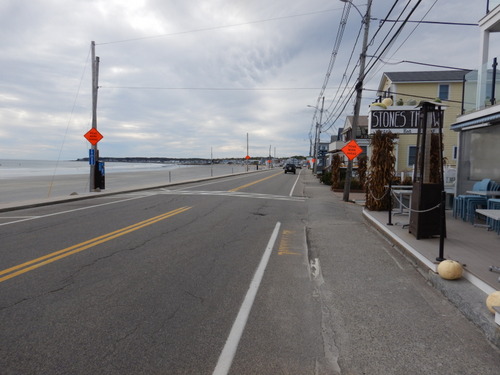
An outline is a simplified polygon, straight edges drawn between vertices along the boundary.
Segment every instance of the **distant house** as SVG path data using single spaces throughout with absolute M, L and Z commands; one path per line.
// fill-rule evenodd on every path
M 368 129 L 368 116 L 364 116 L 360 115 L 358 118 L 357 130 L 355 138 L 357 143 L 363 149 L 363 153 L 359 156 L 368 154 L 368 147 L 370 142 L 369 138 Z M 347 143 L 349 140 L 353 139 L 352 130 L 352 123 L 355 116 L 347 116 L 344 125 L 342 132 L 342 140 Z
M 392 96 L 395 105 L 413 105 L 417 106 L 420 101 L 433 101 L 439 98 L 446 107 L 444 116 L 443 131 L 444 155 L 447 165 L 455 167 L 457 162 L 457 150 L 458 142 L 456 133 L 450 129 L 451 124 L 455 122 L 456 116 L 461 113 L 462 92 L 464 77 L 470 71 L 452 70 L 442 71 L 425 71 L 391 72 L 383 73 L 378 89 L 379 95 L 385 97 Z M 416 151 L 416 134 L 400 134 L 396 147 L 396 172 L 411 172 L 415 163 Z
M 341 150 L 352 138 L 352 125 L 354 116 L 347 116 L 344 123 L 343 128 L 340 128 L 337 135 L 333 136 L 329 145 L 328 150 L 330 155 L 330 159 L 326 165 L 331 165 L 331 155 L 338 154 L 341 158 L 342 167 L 347 167 L 348 159 Z M 358 118 L 358 123 L 356 135 L 356 141 L 363 151 L 359 156 L 365 155 L 369 157 L 369 147 L 370 141 L 368 131 L 368 116 L 364 116 L 360 115 Z M 353 161 L 353 167 L 357 168 L 357 157 Z

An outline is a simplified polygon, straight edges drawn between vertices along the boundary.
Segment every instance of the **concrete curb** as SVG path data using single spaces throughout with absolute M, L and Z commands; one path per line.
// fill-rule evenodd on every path
M 429 271 L 427 279 L 431 285 L 441 292 L 444 296 L 458 308 L 460 312 L 481 329 L 489 341 L 500 349 L 500 327 L 495 323 L 494 316 L 486 307 L 485 302 L 488 295 L 476 287 L 464 278 L 452 281 L 445 280 L 435 273 Z

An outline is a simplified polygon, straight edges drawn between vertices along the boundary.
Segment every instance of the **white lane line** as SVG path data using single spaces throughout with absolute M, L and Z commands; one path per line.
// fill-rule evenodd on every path
M 257 193 L 240 192 L 220 191 L 206 191 L 178 190 L 174 190 L 160 189 L 162 190 L 156 194 L 175 195 L 198 195 L 221 196 L 226 196 L 246 198 L 268 199 L 275 200 L 297 201 L 302 202 L 307 199 L 304 197 L 284 196 L 267 194 Z
M 290 192 L 289 196 L 292 197 L 293 192 L 297 184 L 300 177 L 301 172 L 302 174 L 302 169 L 301 169 L 298 176 L 297 177 L 295 182 Z
M 0 226 L 4 226 L 18 223 L 33 220 L 64 214 L 69 213 L 95 208 L 128 201 L 143 198 L 142 196 L 136 196 L 138 197 L 129 198 L 111 202 L 89 206 L 74 209 L 63 211 L 38 216 L 28 217 L 21 219 L 0 224 Z
M 251 282 L 244 300 L 241 306 L 238 314 L 233 324 L 232 328 L 214 371 L 212 375 L 224 375 L 228 374 L 243 332 L 250 312 L 261 282 L 280 229 L 281 223 L 277 222 L 262 258 Z

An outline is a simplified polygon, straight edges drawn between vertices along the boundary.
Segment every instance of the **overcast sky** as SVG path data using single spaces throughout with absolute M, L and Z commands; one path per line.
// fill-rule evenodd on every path
M 338 0 L 52 0 L 0 0 L 1 49 L 0 60 L 0 159 L 30 159 L 65 160 L 87 157 L 90 145 L 83 136 L 91 127 L 92 110 L 90 45 L 93 40 L 100 60 L 97 128 L 105 137 L 98 145 L 102 156 L 210 157 L 212 151 L 215 158 L 246 156 L 246 137 L 249 133 L 249 156 L 268 156 L 270 147 L 273 156 L 308 155 L 310 146 L 310 132 L 315 110 L 307 105 L 317 106 L 338 33 L 340 20 L 345 4 Z M 476 69 L 479 61 L 479 31 L 477 27 L 422 24 L 411 23 L 407 25 L 377 66 L 371 70 L 364 88 L 377 88 L 383 71 L 441 70 L 398 61 L 408 60 L 440 65 Z M 423 0 L 413 14 L 411 20 L 475 23 L 486 14 L 486 0 Z M 332 101 L 339 87 L 361 25 L 361 16 L 352 7 L 346 27 L 325 91 L 325 116 L 333 114 L 335 105 Z M 373 0 L 370 30 L 373 35 L 393 4 L 393 0 Z M 374 54 L 387 35 L 394 36 L 393 23 L 385 23 L 367 52 Z M 326 124 L 322 140 L 327 140 L 354 108 L 351 101 L 337 122 Z M 405 18 L 418 0 L 400 0 L 389 18 L 396 19 L 406 5 Z M 376 94 L 371 91 L 364 91 L 363 115 Z M 348 74 L 354 70 L 361 49 L 358 42 Z M 366 10 L 366 0 L 353 0 L 363 14 Z

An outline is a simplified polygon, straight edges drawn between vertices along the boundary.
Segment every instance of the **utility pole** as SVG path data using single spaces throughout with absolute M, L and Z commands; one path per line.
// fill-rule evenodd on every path
M 357 130 L 358 126 L 360 109 L 362 97 L 363 84 L 365 73 L 366 52 L 367 52 L 369 32 L 369 27 L 371 15 L 371 10 L 372 0 L 368 0 L 366 13 L 363 20 L 365 24 L 362 51 L 360 57 L 359 77 L 356 86 L 356 95 L 353 120 L 351 131 L 352 136 L 351 137 L 354 141 L 356 138 Z M 348 163 L 344 188 L 343 201 L 348 202 L 349 200 L 349 196 L 352 178 L 353 160 L 349 160 Z
M 92 129 L 97 129 L 97 107 L 98 87 L 99 65 L 99 57 L 95 57 L 95 43 L 93 40 L 91 43 L 92 75 Z M 96 191 L 96 168 L 98 168 L 99 162 L 99 157 L 97 143 L 91 145 L 91 151 L 94 155 L 94 164 L 90 166 L 90 179 L 89 188 L 90 192 Z
M 314 155 L 314 160 L 315 160 L 313 168 L 313 172 L 316 176 L 317 171 L 318 161 L 319 147 L 321 130 L 322 122 L 322 118 L 324 107 L 324 97 L 323 95 L 322 102 L 322 106 L 320 112 L 320 118 L 319 122 L 316 123 L 316 127 Z

